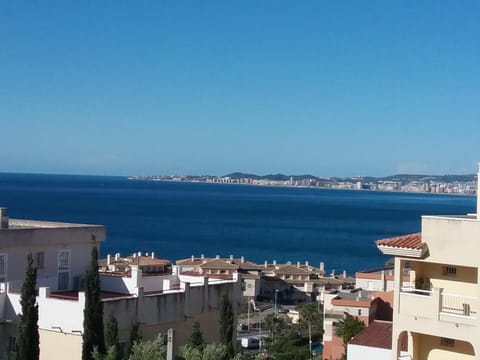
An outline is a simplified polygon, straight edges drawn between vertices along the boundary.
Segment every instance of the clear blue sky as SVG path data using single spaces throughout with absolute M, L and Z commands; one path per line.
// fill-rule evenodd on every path
M 221 175 L 234 171 L 295 174 L 308 173 L 321 176 L 388 175 L 401 172 L 442 174 L 447 173 L 473 173 L 480 158 L 480 2 L 475 0 L 349 1 L 243 1 L 60 1 L 1 1 L 0 6 L 0 171 L 128 175 L 133 174 L 208 174 Z

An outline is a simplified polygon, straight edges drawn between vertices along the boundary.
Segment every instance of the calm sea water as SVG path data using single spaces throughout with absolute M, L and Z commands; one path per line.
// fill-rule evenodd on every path
M 463 214 L 475 211 L 475 197 L 377 192 L 264 187 L 197 183 L 182 183 L 129 180 L 121 177 L 67 176 L 57 175 L 0 174 L 0 206 L 9 207 L 9 217 L 100 224 L 107 226 L 107 240 L 101 245 L 101 254 L 120 252 L 125 255 L 136 251 L 148 252 L 155 251 L 157 256 L 173 260 L 203 254 L 207 256 L 244 256 L 248 259 L 261 263 L 267 260 L 308 262 L 317 265 L 324 260 L 327 270 L 347 271 L 351 274 L 358 270 L 382 266 L 388 259 L 377 250 L 373 242 L 378 239 L 420 230 L 420 215 L 425 214 Z

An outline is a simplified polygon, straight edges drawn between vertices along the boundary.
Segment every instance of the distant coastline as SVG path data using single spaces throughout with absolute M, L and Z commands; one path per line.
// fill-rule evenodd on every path
M 228 175 L 218 176 L 204 175 L 200 176 L 188 175 L 163 175 L 131 176 L 127 179 L 136 180 L 182 182 L 249 185 L 258 186 L 287 187 L 329 189 L 375 191 L 433 194 L 462 195 L 472 196 L 476 195 L 477 183 L 475 174 L 461 175 L 424 175 L 402 174 L 379 178 L 370 176 L 341 178 L 333 177 L 318 177 L 311 175 L 292 175 L 276 174 L 259 176 L 259 175 L 236 172 Z

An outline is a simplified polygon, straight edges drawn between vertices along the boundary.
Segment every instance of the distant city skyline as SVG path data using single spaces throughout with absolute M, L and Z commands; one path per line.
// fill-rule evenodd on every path
M 223 175 L 237 171 L 259 174 L 311 174 L 317 176 L 385 176 L 403 173 L 436 175 L 476 173 L 480 154 L 480 112 L 478 104 L 480 93 L 480 24 L 480 3 L 473 1 L 375 1 L 363 2 L 301 1 L 245 1 L 239 2 L 207 1 L 85 2 L 76 4 L 53 0 L 40 3 L 4 2 L 0 4 L 0 83 L 0 132 L 2 140 L 0 155 L 0 172 L 114 175 L 189 174 Z

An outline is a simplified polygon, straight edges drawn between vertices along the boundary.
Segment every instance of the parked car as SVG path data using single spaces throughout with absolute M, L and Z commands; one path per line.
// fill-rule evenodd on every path
M 241 344 L 242 348 L 251 349 L 258 349 L 260 345 L 260 340 L 256 337 L 245 337 L 241 339 Z

